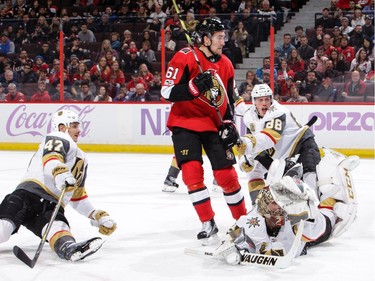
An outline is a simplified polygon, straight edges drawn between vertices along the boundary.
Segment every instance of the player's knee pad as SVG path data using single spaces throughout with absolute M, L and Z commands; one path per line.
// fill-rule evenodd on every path
M 182 175 L 182 179 L 184 183 L 188 188 L 189 190 L 194 189 L 200 188 L 204 186 L 204 171 L 202 165 L 199 161 L 190 161 L 181 165 Z
M 26 212 L 26 208 L 24 208 L 24 201 L 21 196 L 17 195 L 18 194 L 11 193 L 6 196 L 0 206 L 0 212 L 1 216 L 0 218 L 4 218 L 15 223 L 16 223 L 13 219 L 13 218 L 18 217 L 23 217 L 22 213 L 21 212 L 25 213 Z
M 238 181 L 238 176 L 234 168 L 235 167 L 229 167 L 229 168 L 217 170 L 214 170 L 214 176 L 216 180 L 218 183 L 218 185 L 222 187 L 223 191 L 227 193 L 235 191 L 240 188 L 240 185 Z

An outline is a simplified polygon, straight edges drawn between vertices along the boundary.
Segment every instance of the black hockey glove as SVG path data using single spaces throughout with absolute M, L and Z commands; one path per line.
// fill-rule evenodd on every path
M 237 128 L 234 122 L 230 120 L 224 120 L 222 125 L 220 127 L 219 131 L 219 135 L 225 148 L 228 149 L 234 146 L 235 145 L 240 143 L 240 138 L 238 133 Z
M 213 81 L 213 77 L 210 71 L 205 71 L 205 72 L 198 74 L 195 78 L 190 80 L 189 83 L 189 89 L 191 94 L 195 97 L 201 96 L 199 95 L 209 90 L 214 87 Z

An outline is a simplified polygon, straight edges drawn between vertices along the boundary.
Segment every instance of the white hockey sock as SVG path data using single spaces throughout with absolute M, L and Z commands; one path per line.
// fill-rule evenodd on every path
M 47 240 L 51 240 L 52 236 L 56 234 L 57 232 L 66 231 L 70 232 L 70 228 L 69 227 L 65 222 L 61 221 L 54 221 L 49 232 L 47 236 Z M 43 236 L 44 233 L 47 227 L 47 224 L 46 224 L 42 231 L 41 235 Z
M 0 243 L 2 243 L 8 241 L 11 235 L 15 228 L 13 224 L 10 221 L 2 219 L 0 221 Z

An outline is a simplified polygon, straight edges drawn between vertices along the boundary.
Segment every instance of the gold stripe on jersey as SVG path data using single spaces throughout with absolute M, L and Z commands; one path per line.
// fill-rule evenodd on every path
M 289 157 L 293 156 L 294 154 L 294 152 L 301 139 L 305 133 L 309 128 L 307 125 L 306 128 L 303 129 L 296 138 L 294 142 L 291 151 L 290 149 Z
M 85 187 L 81 187 L 76 189 L 75 190 L 71 199 L 71 201 L 78 201 L 83 199 L 87 197 L 88 197 Z
M 55 153 L 51 153 L 44 155 L 42 158 L 43 167 L 48 161 L 55 159 L 59 160 L 61 163 L 65 163 L 63 156 L 59 154 Z
M 257 191 L 261 190 L 265 187 L 265 183 L 263 179 L 255 179 L 250 181 L 249 180 L 248 186 L 249 192 Z
M 330 209 L 332 210 L 334 205 L 336 204 L 336 200 L 330 197 L 326 199 L 321 202 L 320 201 L 319 208 L 325 208 Z
M 65 230 L 61 230 L 63 231 L 60 231 L 53 235 L 49 241 L 49 244 L 52 250 L 55 251 L 54 246 L 57 240 L 65 236 L 68 236 L 73 237 L 73 234 L 72 236 L 71 232 Z
M 269 136 L 275 144 L 281 139 L 281 134 L 276 131 L 272 129 L 265 128 L 260 132 L 263 133 Z

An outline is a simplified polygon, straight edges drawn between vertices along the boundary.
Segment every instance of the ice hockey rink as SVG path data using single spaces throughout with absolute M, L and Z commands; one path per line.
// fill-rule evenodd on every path
M 195 237 L 201 226 L 180 177 L 180 188 L 174 193 L 163 193 L 161 188 L 171 161 L 172 155 L 88 153 L 89 163 L 89 173 L 86 185 L 90 198 L 95 207 L 105 210 L 118 222 L 118 228 L 112 236 L 102 238 L 106 241 L 101 249 L 96 253 L 79 262 L 73 263 L 59 259 L 46 244 L 34 268 L 30 269 L 13 255 L 12 248 L 17 244 L 32 258 L 41 240 L 23 228 L 7 242 L 0 245 L 0 281 L 65 281 L 69 280 L 92 281 L 141 281 L 196 280 L 200 281 L 243 280 L 301 280 L 305 281 L 330 280 L 350 281 L 357 280 L 374 280 L 375 272 L 374 254 L 375 250 L 375 203 L 375 161 L 371 159 L 361 159 L 361 163 L 353 172 L 355 186 L 359 200 L 358 217 L 349 230 L 340 237 L 309 250 L 307 256 L 298 257 L 287 269 L 278 269 L 255 266 L 231 266 L 219 261 L 206 258 L 195 257 L 184 254 L 184 248 L 200 246 Z M 0 200 L 14 189 L 26 169 L 33 152 L 7 151 L 0 151 Z M 212 174 L 207 159 L 204 164 L 206 178 L 205 183 L 209 187 L 220 235 L 224 236 L 226 231 L 234 222 L 220 192 L 211 192 Z M 91 226 L 88 219 L 81 216 L 68 206 L 66 211 L 73 233 L 78 241 L 100 235 L 95 228 Z M 247 185 L 245 175 L 240 173 L 240 180 L 248 203 Z

